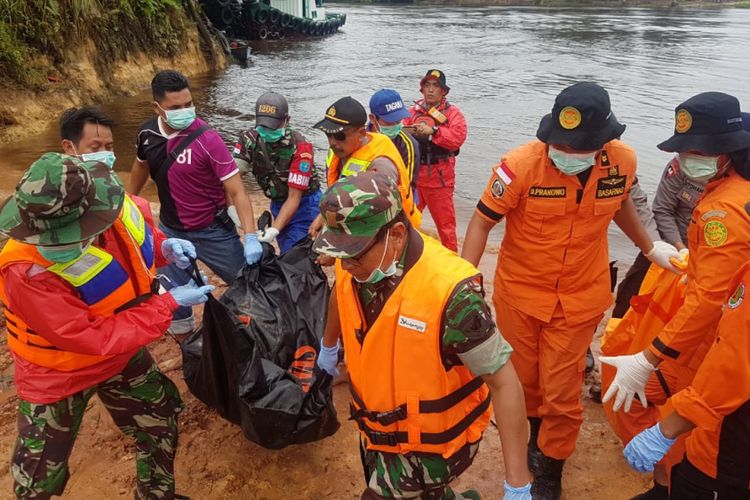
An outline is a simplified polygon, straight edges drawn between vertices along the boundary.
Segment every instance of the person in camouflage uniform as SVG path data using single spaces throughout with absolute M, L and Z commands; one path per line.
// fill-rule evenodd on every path
M 367 172 L 339 180 L 324 196 L 320 208 L 326 225 L 314 245 L 316 252 L 339 259 L 337 283 L 329 305 L 328 320 L 317 364 L 329 373 L 336 374 L 341 337 L 352 388 L 352 416 L 360 428 L 360 447 L 367 487 L 361 498 L 418 498 L 433 499 L 478 498 L 476 491 L 456 492 L 449 485 L 471 465 L 489 417 L 488 406 L 480 416 L 469 406 L 460 407 L 458 415 L 472 414 L 474 419 L 462 430 L 452 427 L 460 442 L 438 439 L 436 446 L 413 446 L 413 440 L 398 436 L 409 417 L 375 402 L 384 400 L 373 393 L 373 378 L 389 381 L 389 368 L 395 380 L 400 372 L 399 388 L 376 388 L 398 403 L 402 391 L 419 393 L 419 409 L 431 399 L 449 399 L 453 393 L 430 395 L 422 384 L 441 386 L 458 373 L 479 384 L 475 393 L 464 394 L 457 406 L 470 405 L 476 395 L 488 404 L 491 397 L 502 440 L 507 480 L 504 485 L 506 499 L 530 499 L 529 473 L 526 464 L 526 444 L 527 428 L 522 391 L 513 367 L 508 361 L 512 350 L 499 333 L 484 298 L 481 276 L 478 270 L 430 238 L 415 230 L 402 210 L 399 191 L 394 181 L 384 174 Z M 437 338 L 434 359 L 398 350 L 403 344 L 396 342 L 393 352 L 372 349 L 387 349 L 388 338 L 410 335 L 409 329 Z M 431 280 L 433 273 L 441 278 L 455 272 L 447 286 Z M 382 374 L 361 373 L 369 363 L 382 368 Z M 395 367 L 382 366 L 383 357 L 393 358 Z M 373 419 L 383 424 L 379 432 L 372 432 Z M 412 364 L 412 359 L 422 359 L 425 366 Z M 424 410 L 422 426 L 432 412 Z M 419 300 L 424 305 L 414 309 L 413 301 Z M 445 297 L 444 307 L 434 307 Z M 422 443 L 428 440 L 421 427 Z M 352 318 L 360 327 L 351 329 Z M 415 310 L 423 311 L 423 317 L 415 316 Z M 413 373 L 404 381 L 403 373 Z
M 11 238 L 0 254 L 0 295 L 7 320 L 8 345 L 15 362 L 15 381 L 19 398 L 18 435 L 10 464 L 16 498 L 44 499 L 63 494 L 69 477 L 68 461 L 90 398 L 96 393 L 122 432 L 136 440 L 136 499 L 177 499 L 172 468 L 177 444 L 177 416 L 183 407 L 176 386 L 160 372 L 144 346 L 164 335 L 178 306 L 191 306 L 205 301 L 212 287 L 181 286 L 159 296 L 154 273 L 157 265 L 187 265 L 196 252 L 188 241 L 166 238 L 154 226 L 146 200 L 126 196 L 119 180 L 106 163 L 82 161 L 73 156 L 47 152 L 26 171 L 15 191 L 0 207 L 0 232 Z
M 278 243 L 282 254 L 307 235 L 308 228 L 319 213 L 318 207 L 322 194 L 313 156 L 313 146 L 302 134 L 289 127 L 288 104 L 286 98 L 277 93 L 267 92 L 260 96 L 256 103 L 256 126 L 241 133 L 233 152 L 238 168 L 252 172 L 263 192 L 271 201 L 270 209 L 274 217 L 272 226 L 258 233 L 260 241 L 271 242 L 275 239 Z

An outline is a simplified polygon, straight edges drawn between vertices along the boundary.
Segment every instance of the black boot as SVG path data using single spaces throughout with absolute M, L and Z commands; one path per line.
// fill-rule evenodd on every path
M 534 474 L 534 481 L 531 490 L 533 500 L 559 500 L 561 493 L 561 482 L 562 472 L 565 461 L 551 458 L 541 454 L 541 458 L 537 470 Z
M 645 492 L 634 497 L 630 500 L 668 500 L 669 495 L 668 492 L 668 487 L 655 482 L 653 487 Z
M 538 468 L 542 456 L 543 456 L 538 446 L 538 439 L 541 423 L 541 418 L 535 417 L 528 418 L 530 426 L 530 435 L 527 452 L 527 463 L 529 470 L 533 475 Z

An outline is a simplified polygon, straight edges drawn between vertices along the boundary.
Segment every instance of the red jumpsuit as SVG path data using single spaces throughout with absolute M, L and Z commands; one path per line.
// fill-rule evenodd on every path
M 418 138 L 420 145 L 420 166 L 417 184 L 418 208 L 422 211 L 426 205 L 436 225 L 442 245 L 457 252 L 456 222 L 453 198 L 455 183 L 455 170 L 456 156 L 467 137 L 467 127 L 465 119 L 459 108 L 444 99 L 436 108 L 448 119 L 445 123 L 440 124 L 427 114 L 423 100 L 420 100 L 410 108 L 411 117 L 403 121 L 406 127 L 424 120 L 429 126 L 437 126 L 439 130 L 427 139 Z

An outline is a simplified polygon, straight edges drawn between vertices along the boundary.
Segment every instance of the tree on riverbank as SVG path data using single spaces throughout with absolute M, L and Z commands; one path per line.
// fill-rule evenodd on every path
M 146 48 L 158 56 L 173 56 L 177 54 L 185 36 L 185 18 L 178 12 L 184 7 L 180 0 L 0 0 L 0 74 L 5 74 L 18 83 L 31 87 L 41 85 L 50 75 L 50 66 L 57 67 L 66 63 L 66 52 L 89 37 L 93 41 L 102 61 L 111 61 L 126 57 L 128 53 Z

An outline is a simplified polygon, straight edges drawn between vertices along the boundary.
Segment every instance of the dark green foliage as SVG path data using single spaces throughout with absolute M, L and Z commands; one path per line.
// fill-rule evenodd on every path
M 39 55 L 47 56 L 57 68 L 64 65 L 66 51 L 71 45 L 88 37 L 94 41 L 102 67 L 108 62 L 126 58 L 129 53 L 146 50 L 155 55 L 172 56 L 178 53 L 179 48 L 186 36 L 185 18 L 180 0 L 0 0 L 0 74 L 5 74 L 22 85 L 36 86 L 43 81 L 42 69 L 34 66 Z

